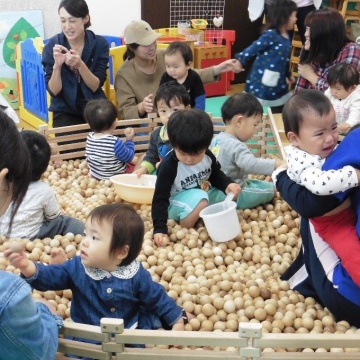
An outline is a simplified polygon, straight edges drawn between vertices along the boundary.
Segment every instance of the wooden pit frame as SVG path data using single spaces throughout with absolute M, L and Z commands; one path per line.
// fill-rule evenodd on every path
M 69 354 L 102 360 L 176 360 L 180 359 L 197 360 L 249 359 L 254 360 L 262 359 L 277 360 L 333 360 L 337 359 L 348 360 L 360 360 L 360 333 L 352 334 L 294 334 L 284 333 L 276 334 L 262 333 L 261 323 L 239 323 L 239 332 L 182 332 L 159 330 L 134 330 L 124 329 L 122 319 L 115 319 L 103 318 L 99 326 L 87 325 L 66 321 L 60 332 L 57 360 L 69 359 L 63 354 Z M 275 153 L 284 158 L 284 147 L 287 143 L 282 125 L 281 116 L 277 114 L 273 115 L 269 109 L 268 115 L 264 115 L 259 131 L 248 145 L 258 156 L 267 156 Z M 66 160 L 84 157 L 84 150 L 86 138 L 89 129 L 88 125 L 79 125 L 71 127 L 71 131 L 83 131 L 78 134 L 64 135 L 70 128 L 60 128 L 52 129 L 45 125 L 41 125 L 38 130 L 47 137 L 50 144 L 56 145 L 60 153 L 52 155 L 52 160 Z M 119 120 L 116 135 L 123 136 L 125 127 L 135 126 L 136 135 L 134 139 L 136 151 L 140 153 L 146 151 L 151 134 L 155 127 L 159 124 L 155 114 L 151 114 L 147 119 Z M 99 345 L 65 339 L 64 336 L 71 336 L 98 341 Z M 215 134 L 224 129 L 221 118 L 213 118 Z M 335 349 L 331 352 L 300 352 L 304 349 L 319 349 Z M 145 344 L 147 348 L 130 348 L 124 344 Z M 188 349 L 154 347 L 154 344 L 161 345 L 171 345 Z M 265 349 L 276 349 L 283 349 L 282 352 L 269 352 Z M 61 141 L 76 142 L 64 145 L 57 145 Z M 347 349 L 339 354 L 336 349 Z M 232 351 L 225 351 L 226 348 L 235 349 Z M 204 350 L 191 350 L 204 347 Z M 63 150 L 70 151 L 62 155 Z M 212 347 L 216 349 L 207 350 Z
M 82 124 L 66 127 L 52 128 L 47 125 L 40 125 L 38 131 L 47 138 L 50 145 L 57 150 L 51 157 L 52 161 L 76 159 L 85 157 L 85 147 L 87 134 L 90 130 L 88 124 Z M 135 135 L 134 139 L 136 153 L 142 153 L 147 151 L 150 138 L 152 133 L 155 128 L 161 124 L 155 113 L 151 113 L 148 118 L 125 120 L 118 120 L 118 124 L 114 134 L 123 138 L 125 127 L 134 127 L 135 131 Z M 280 147 L 274 142 L 276 141 L 268 116 L 264 115 L 258 131 L 248 144 L 251 149 L 255 152 L 257 156 L 265 156 L 271 153 L 278 153 Z M 217 133 L 224 130 L 225 126 L 222 121 L 222 117 L 211 117 L 214 124 L 214 132 Z

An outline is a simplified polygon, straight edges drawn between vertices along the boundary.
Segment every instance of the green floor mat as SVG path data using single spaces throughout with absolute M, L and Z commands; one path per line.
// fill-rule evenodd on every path
M 211 113 L 212 116 L 215 117 L 221 117 L 221 108 L 223 104 L 225 101 L 229 96 L 220 96 L 218 97 L 212 97 L 206 98 L 205 105 L 205 111 Z

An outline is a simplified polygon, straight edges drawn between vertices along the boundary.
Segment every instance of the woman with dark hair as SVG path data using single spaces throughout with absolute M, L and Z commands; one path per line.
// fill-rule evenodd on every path
M 42 56 L 42 62 L 45 72 L 45 80 L 51 99 L 49 110 L 54 112 L 53 127 L 66 126 L 85 123 L 83 116 L 83 110 L 87 101 L 105 97 L 102 87 L 106 78 L 106 74 L 109 52 L 109 46 L 105 38 L 95 34 L 87 28 L 91 25 L 88 6 L 84 0 L 61 0 L 58 9 L 62 28 L 62 32 L 49 39 L 44 48 Z
M 115 80 L 115 90 L 121 119 L 143 118 L 154 109 L 153 98 L 159 86 L 161 78 L 166 69 L 164 57 L 165 49 L 157 49 L 156 39 L 162 35 L 152 29 L 148 23 L 142 20 L 133 21 L 124 29 L 124 39 L 127 46 L 127 50 L 124 56 L 124 63 L 117 72 Z M 229 71 L 239 72 L 240 68 L 238 62 L 234 59 L 229 59 L 217 65 L 205 69 L 197 70 L 204 84 L 207 83 L 217 81 L 220 74 Z
M 10 204 L 12 205 L 8 232 L 10 231 L 14 216 L 22 201 L 26 193 L 30 180 L 30 159 L 29 154 L 25 145 L 14 122 L 1 110 L 0 111 L 0 191 L 0 221 Z
M 353 65 L 360 72 L 360 47 L 349 39 L 346 34 L 345 23 L 343 17 L 337 10 L 330 8 L 324 8 L 312 12 L 308 14 L 305 20 L 305 24 L 306 28 L 305 35 L 306 40 L 300 56 L 300 62 L 298 66 L 298 72 L 299 76 L 296 84 L 295 91 L 302 89 L 316 89 L 324 92 L 328 87 L 327 76 L 331 67 L 339 63 L 347 63 Z
M 4 271 L 0 271 L 0 329 L 1 359 L 34 359 L 41 360 L 54 359 L 56 354 L 58 342 L 58 326 L 62 326 L 62 319 L 54 314 L 56 310 L 53 306 L 42 299 L 35 303 L 31 293 L 31 288 L 17 275 Z M 13 120 L 0 109 L 0 223 L 2 215 L 12 205 L 10 222 L 8 232 L 11 228 L 14 215 L 19 207 L 26 192 L 30 181 L 30 158 L 26 147 Z

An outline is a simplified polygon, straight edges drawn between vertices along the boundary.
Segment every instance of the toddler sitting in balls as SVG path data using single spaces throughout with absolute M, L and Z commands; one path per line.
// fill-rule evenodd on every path
M 208 114 L 200 109 L 186 109 L 174 112 L 170 117 L 167 127 L 168 137 L 173 148 L 165 157 L 158 167 L 155 189 L 152 205 L 152 214 L 154 229 L 154 240 L 156 245 L 161 246 L 163 241 L 167 236 L 167 219 L 169 218 L 179 222 L 182 227 L 190 228 L 194 226 L 199 217 L 200 211 L 209 205 L 215 203 L 219 192 L 228 193 L 232 191 L 236 197 L 242 188 L 222 172 L 219 164 L 212 153 L 208 148 L 213 137 L 213 124 Z
M 92 131 L 87 135 L 85 155 L 89 166 L 91 176 L 97 179 L 109 179 L 111 176 L 124 173 L 131 173 L 136 166 L 130 162 L 134 159 L 135 149 L 135 145 L 133 141 L 135 133 L 133 128 L 126 128 L 125 133 L 126 141 L 124 142 L 113 134 L 117 124 L 117 109 L 108 99 L 96 99 L 88 102 L 85 107 L 84 112 L 84 116 Z
M 53 237 L 56 235 L 64 235 L 68 233 L 79 234 L 83 233 L 84 226 L 83 222 L 77 219 L 61 214 L 54 190 L 47 183 L 40 180 L 41 176 L 46 170 L 50 160 L 51 150 L 46 138 L 42 135 L 34 131 L 28 130 L 23 130 L 20 133 L 29 151 L 31 163 L 31 182 L 27 190 L 26 194 L 13 219 L 11 229 L 9 231 L 9 225 L 11 221 L 12 206 L 9 206 L 4 215 L 0 216 L 0 234 L 5 235 L 10 238 L 26 238 L 32 240 L 36 238 L 42 239 L 48 237 Z
M 23 277 L 33 287 L 38 290 L 53 290 L 72 289 L 71 319 L 75 322 L 99 326 L 101 317 L 122 318 L 126 329 L 156 329 L 161 327 L 174 330 L 184 330 L 184 318 L 187 319 L 184 310 L 176 304 L 174 300 L 168 296 L 163 286 L 153 281 L 149 272 L 143 268 L 142 264 L 136 259 L 141 250 L 144 237 L 144 223 L 133 207 L 129 205 L 120 203 L 114 203 L 100 206 L 91 211 L 86 221 L 83 238 L 79 247 L 80 255 L 60 264 L 47 266 L 43 264 L 30 261 L 24 251 L 17 252 L 8 249 L 3 252 L 12 265 L 20 269 Z
M 272 182 L 249 178 L 249 174 L 271 175 L 274 170 L 285 162 L 279 159 L 269 159 L 255 156 L 245 142 L 251 139 L 262 120 L 263 110 L 262 106 L 258 99 L 253 95 L 248 93 L 237 93 L 228 98 L 224 103 L 221 109 L 223 122 L 225 123 L 225 130 L 216 135 L 212 141 L 210 148 L 217 159 L 220 163 L 225 174 L 231 178 L 242 187 L 241 193 L 237 200 L 237 208 L 241 209 L 254 208 L 259 205 L 270 202 L 273 198 L 275 193 L 275 189 Z M 219 202 L 225 200 L 225 194 L 220 194 Z

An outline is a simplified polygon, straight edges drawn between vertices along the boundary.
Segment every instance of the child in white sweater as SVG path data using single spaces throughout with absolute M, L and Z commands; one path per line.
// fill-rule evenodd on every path
M 352 127 L 360 123 L 360 95 L 359 74 L 356 68 L 350 64 L 340 63 L 335 65 L 329 70 L 328 77 L 329 88 L 325 91 L 325 95 L 329 98 L 334 108 L 336 115 L 336 120 L 338 124 L 339 133 L 347 133 L 350 129 Z

